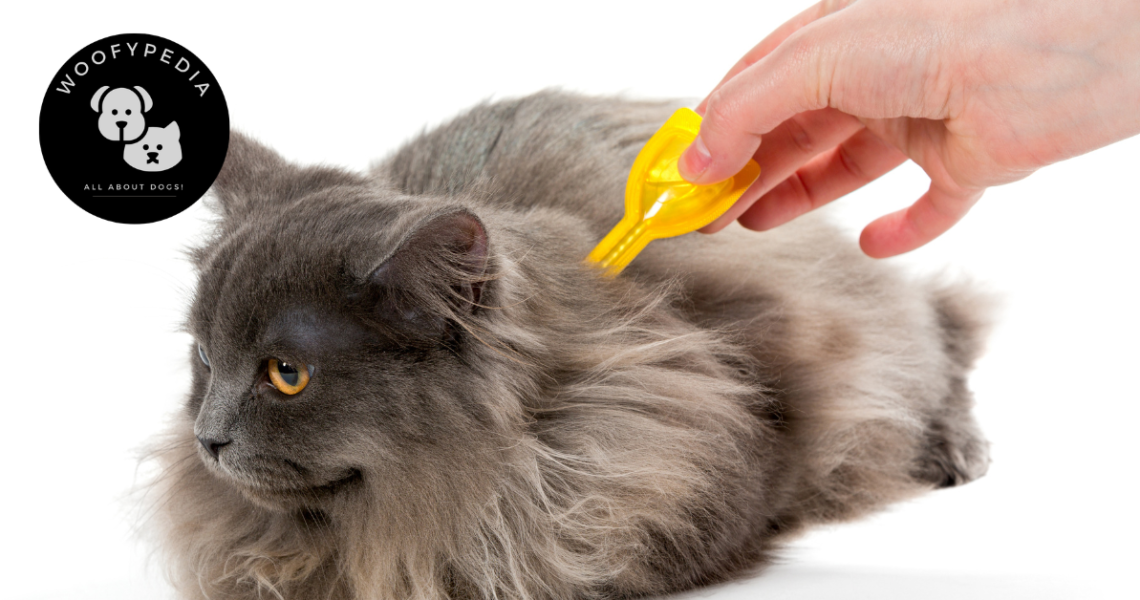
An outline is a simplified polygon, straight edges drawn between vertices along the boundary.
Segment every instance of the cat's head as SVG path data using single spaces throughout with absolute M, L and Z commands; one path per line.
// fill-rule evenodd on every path
M 180 163 L 183 156 L 180 142 L 181 134 L 177 122 L 172 122 L 165 127 L 149 127 L 139 141 L 124 146 L 124 161 L 135 169 L 148 172 L 155 172 L 164 171 L 173 167 Z
M 502 446 L 505 424 L 518 416 L 486 400 L 501 394 L 483 362 L 504 352 L 478 340 L 489 297 L 495 294 L 497 268 L 486 226 L 470 208 L 444 199 L 412 198 L 369 183 L 360 176 L 328 168 L 298 168 L 243 136 L 235 135 L 214 191 L 223 216 L 214 239 L 194 254 L 200 279 L 186 328 L 195 337 L 193 386 L 187 406 L 199 444 L 198 454 L 209 470 L 261 505 L 277 509 L 322 506 L 367 487 L 394 496 L 387 501 L 430 505 L 433 480 L 445 496 L 460 480 L 479 487 L 481 469 Z

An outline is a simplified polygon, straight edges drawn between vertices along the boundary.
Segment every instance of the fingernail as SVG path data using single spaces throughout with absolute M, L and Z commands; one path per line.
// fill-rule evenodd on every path
M 682 156 L 678 166 L 683 177 L 691 182 L 695 182 L 708 169 L 711 164 L 711 155 L 701 137 L 699 135 Z

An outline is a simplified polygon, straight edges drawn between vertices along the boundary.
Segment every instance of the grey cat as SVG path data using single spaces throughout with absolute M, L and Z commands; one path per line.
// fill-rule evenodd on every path
M 809 525 L 852 519 L 932 488 L 965 483 L 984 474 L 989 458 L 971 414 L 966 375 L 978 354 L 986 323 L 985 303 L 967 288 L 907 280 L 887 264 L 863 257 L 853 242 L 813 215 L 763 235 L 734 228 L 714 236 L 694 234 L 652 243 L 618 278 L 607 278 L 582 259 L 621 216 L 625 177 L 640 147 L 673 110 L 671 105 L 547 93 L 479 106 L 408 144 L 365 175 L 324 167 L 298 167 L 236 132 L 214 190 L 221 216 L 212 238 L 192 254 L 200 279 L 186 327 L 194 335 L 192 387 L 185 407 L 152 455 L 162 467 L 151 494 L 172 578 L 183 599 L 549 599 L 624 598 L 679 591 L 751 573 L 785 540 Z

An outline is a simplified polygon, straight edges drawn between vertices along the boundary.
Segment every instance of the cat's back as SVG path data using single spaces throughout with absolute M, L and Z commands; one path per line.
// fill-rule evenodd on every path
M 413 139 L 372 169 L 374 177 L 410 195 L 476 195 L 485 203 L 523 210 L 546 208 L 562 210 L 585 220 L 598 238 L 622 217 L 625 179 L 639 150 L 680 103 L 627 101 L 619 98 L 587 97 L 555 91 L 545 91 L 522 98 L 480 104 L 440 126 Z
M 588 227 L 587 244 L 577 249 L 582 257 L 623 217 L 626 177 L 638 152 L 680 103 L 631 101 L 613 97 L 588 97 L 556 91 L 545 91 L 525 97 L 481 104 L 412 140 L 373 169 L 373 177 L 408 194 L 444 197 L 466 196 L 484 204 L 522 211 L 551 209 L 571 215 Z M 819 329 L 834 337 L 841 321 L 854 321 L 891 305 L 904 323 L 908 312 L 922 322 L 931 320 L 921 294 L 899 294 L 906 287 L 894 270 L 865 257 L 854 243 L 823 217 L 811 214 L 770 232 L 751 232 L 734 225 L 718 235 L 691 234 L 651 243 L 627 269 L 629 274 L 650 280 L 680 283 L 696 319 L 715 327 L 749 322 L 770 332 L 773 326 L 755 323 L 761 314 L 785 323 L 803 321 L 796 315 L 830 315 Z
M 676 102 L 640 102 L 611 97 L 591 97 L 546 90 L 528 97 L 481 104 L 412 140 L 373 169 L 373 177 L 408 194 L 447 197 L 462 195 L 477 198 L 479 202 L 521 211 L 552 208 L 584 221 L 592 244 L 602 238 L 623 216 L 625 183 L 632 164 L 644 144 L 680 104 Z M 891 271 L 875 264 L 824 218 L 812 214 L 768 233 L 749 232 L 735 226 L 716 236 L 693 234 L 651 243 L 630 266 L 627 272 L 653 280 L 678 282 L 695 301 L 689 305 L 702 313 L 698 318 L 726 323 L 755 318 L 758 305 L 800 306 L 818 315 L 818 302 L 839 302 L 844 305 L 824 312 L 848 312 L 864 305 L 871 309 L 897 301 L 898 281 Z M 583 258 L 591 247 L 578 248 Z

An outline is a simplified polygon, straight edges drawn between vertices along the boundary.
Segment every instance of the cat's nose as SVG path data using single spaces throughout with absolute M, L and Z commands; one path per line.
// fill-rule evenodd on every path
M 220 449 L 233 441 L 229 439 L 223 440 L 218 440 L 200 436 L 196 437 L 208 453 L 216 459 L 218 459 Z

